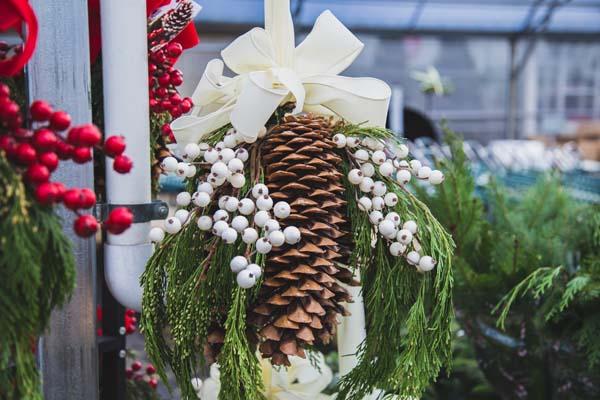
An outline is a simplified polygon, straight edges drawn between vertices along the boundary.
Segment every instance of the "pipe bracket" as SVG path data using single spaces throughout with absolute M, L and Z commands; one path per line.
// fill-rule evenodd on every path
M 169 209 L 167 204 L 164 201 L 156 200 L 150 203 L 136 204 L 122 204 L 124 205 L 117 204 L 97 203 L 94 211 L 95 217 L 101 221 L 105 220 L 110 212 L 116 208 L 121 207 L 125 207 L 130 209 L 134 215 L 133 223 L 142 223 L 165 218 L 168 216 Z

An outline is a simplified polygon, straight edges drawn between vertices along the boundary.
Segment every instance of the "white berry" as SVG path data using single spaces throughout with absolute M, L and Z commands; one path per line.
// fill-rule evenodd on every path
M 185 146 L 183 158 L 189 161 L 192 161 L 196 159 L 200 154 L 200 147 L 195 143 L 190 143 Z
M 194 204 L 199 207 L 205 207 L 209 205 L 211 201 L 211 198 L 209 194 L 205 192 L 196 192 L 194 197 L 193 200 Z
M 197 190 L 199 192 L 204 192 L 210 194 L 212 194 L 214 190 L 211 184 L 207 182 L 203 182 L 198 185 Z
M 409 171 L 405 169 L 400 169 L 402 170 L 399 170 L 396 176 L 396 181 L 402 185 L 406 185 L 409 181 L 410 182 L 412 176 L 410 171 Z
M 235 229 L 236 231 L 241 233 L 242 232 L 249 226 L 249 223 L 246 217 L 238 215 L 238 216 L 234 217 L 231 222 L 231 227 Z
M 438 170 L 432 170 L 429 177 L 429 182 L 434 185 L 438 185 L 442 183 L 444 180 L 444 176 L 442 172 Z
M 274 219 L 270 219 L 266 221 L 263 227 L 264 230 L 268 233 L 268 232 L 272 232 L 278 230 L 280 230 L 280 225 L 278 221 Z
M 234 188 L 242 188 L 245 184 L 246 180 L 245 176 L 241 173 L 234 173 L 236 174 L 232 174 L 229 178 L 229 181 Z
M 355 137 L 347 137 L 346 140 L 346 146 L 350 148 L 354 148 L 358 146 L 360 142 L 359 138 Z
M 191 194 L 187 192 L 181 192 L 177 195 L 176 200 L 176 204 L 179 206 L 184 207 L 188 206 L 191 202 Z
M 226 204 L 228 199 L 229 199 L 229 196 L 221 196 L 218 201 L 218 207 L 221 209 L 225 209 Z
M 268 211 L 269 210 L 273 207 L 273 200 L 267 195 L 269 194 L 266 194 L 256 199 L 256 207 L 260 210 Z
M 366 150 L 362 149 L 358 149 L 354 154 L 355 159 L 360 162 L 364 162 L 368 161 L 369 157 L 369 153 Z
M 379 211 L 371 211 L 369 215 L 369 218 L 370 222 L 374 225 L 378 225 L 384 219 L 383 214 Z
M 210 145 L 207 143 L 203 142 L 199 144 L 200 154 L 199 154 L 200 156 L 204 156 L 205 152 L 210 148 Z
M 361 171 L 365 177 L 371 177 L 374 175 L 375 171 L 375 167 L 370 163 L 363 163 L 365 164 L 361 165 Z
M 197 224 L 198 228 L 203 231 L 207 231 L 211 229 L 213 225 L 213 221 L 211 217 L 207 216 L 202 216 L 198 219 Z
M 430 256 L 423 256 L 419 261 L 418 265 L 420 270 L 424 271 L 425 272 L 431 271 L 435 266 L 437 261 Z
M 259 211 L 255 214 L 254 218 L 254 222 L 258 227 L 263 228 L 268 220 L 271 219 L 270 214 L 266 211 Z
M 218 210 L 213 214 L 213 220 L 216 221 L 228 221 L 229 219 L 229 215 L 227 211 L 222 209 Z
M 204 160 L 209 163 L 212 164 L 216 162 L 218 160 L 219 156 L 219 151 L 214 148 L 210 148 L 205 151 L 204 156 Z
M 242 234 L 242 240 L 247 244 L 251 244 L 255 243 L 258 238 L 258 232 L 253 228 L 245 228 Z
M 348 175 L 348 179 L 351 184 L 358 185 L 363 181 L 364 175 L 362 171 L 358 169 L 353 169 L 349 171 Z
M 169 172 L 173 172 L 177 169 L 178 163 L 177 159 L 173 157 L 167 157 L 163 159 L 161 163 L 161 167 L 164 171 Z
M 239 212 L 244 215 L 249 215 L 253 213 L 255 209 L 255 205 L 253 201 L 248 198 L 246 198 L 239 201 L 238 208 Z
M 380 234 L 389 239 L 395 237 L 397 230 L 395 225 L 393 221 L 385 219 L 385 220 L 381 221 L 378 226 Z
M 419 253 L 415 251 L 410 251 L 406 256 L 407 262 L 412 265 L 416 265 L 418 264 L 421 257 Z
M 232 272 L 237 273 L 243 270 L 247 267 L 249 263 L 247 259 L 243 256 L 236 256 L 231 260 L 230 265 L 230 267 L 232 271 Z
M 164 229 L 167 233 L 171 234 L 175 234 L 177 233 L 181 230 L 182 226 L 181 222 L 178 218 L 174 217 L 170 217 L 165 220 L 164 225 Z
M 229 196 L 225 202 L 224 207 L 228 212 L 233 212 L 237 211 L 239 201 L 236 197 L 230 196 Z
M 227 148 L 231 148 L 235 147 L 238 143 L 237 136 L 233 134 L 228 134 L 230 135 L 226 135 L 223 140 L 224 143 Z
M 226 146 L 224 142 L 222 140 L 215 145 L 215 149 L 220 153 L 222 150 L 226 148 Z
M 257 279 L 251 271 L 246 270 L 242 270 L 237 274 L 236 281 L 239 287 L 243 288 L 244 289 L 248 289 L 252 287 L 256 284 L 256 279 Z
M 211 172 L 214 176 L 219 177 L 227 177 L 229 170 L 227 166 L 224 162 L 220 161 L 219 161 L 214 164 L 213 164 L 211 168 Z
M 417 173 L 417 172 L 421 167 L 422 165 L 420 161 L 415 159 L 416 160 L 411 160 L 409 164 L 411 169 L 413 173 Z
M 379 196 L 380 197 L 385 195 L 387 191 L 387 187 L 385 183 L 381 181 L 378 181 L 374 182 L 373 190 L 372 191 L 375 196 Z
M 413 235 L 409 230 L 405 229 L 401 229 L 398 233 L 396 239 L 401 243 L 405 245 L 409 245 L 412 241 L 413 237 Z
M 361 191 L 366 193 L 370 193 L 373 189 L 374 187 L 374 183 L 373 179 L 368 177 L 364 177 L 359 186 Z
M 258 253 L 265 254 L 269 253 L 272 249 L 272 245 L 268 239 L 268 238 L 264 237 L 259 239 L 258 239 L 255 244 L 256 250 Z
M 229 228 L 229 226 L 227 222 L 223 220 L 218 220 L 213 224 L 212 231 L 216 236 L 221 236 L 221 235 L 225 230 Z
M 362 196 L 358 201 L 358 208 L 363 211 L 367 212 L 371 210 L 372 208 L 372 203 L 371 199 L 365 196 Z
M 291 208 L 289 204 L 287 202 L 283 201 L 279 201 L 274 205 L 273 212 L 275 216 L 276 217 L 280 219 L 284 219 L 288 217 L 289 216 L 291 212 Z
M 255 264 L 249 264 L 245 269 L 250 272 L 254 276 L 258 279 L 262 274 L 262 270 L 259 265 Z
M 221 237 L 225 243 L 229 244 L 233 244 L 237 240 L 238 234 L 234 228 L 228 227 L 222 232 L 221 233 Z
M 337 145 L 335 146 L 339 148 L 343 148 L 346 146 L 347 140 L 345 135 L 341 134 L 337 134 L 332 137 L 333 142 Z
M 420 167 L 417 172 L 417 177 L 420 179 L 428 179 L 431 173 L 432 172 L 430 167 L 424 166 Z
M 213 187 L 218 187 L 224 184 L 227 178 L 227 176 L 224 176 L 220 177 L 215 175 L 211 173 L 208 177 L 208 180 Z
M 235 157 L 243 162 L 245 162 L 248 160 L 249 156 L 249 154 L 247 150 L 243 148 L 239 148 L 235 153 Z
M 407 157 L 409 153 L 409 150 L 407 146 L 403 144 L 399 144 L 394 150 L 395 156 L 402 159 Z
M 219 153 L 219 160 L 226 164 L 233 159 L 234 159 L 235 155 L 235 151 L 230 148 L 223 148 Z
M 186 177 L 186 176 L 188 173 L 189 164 L 184 162 L 180 162 L 177 166 L 176 171 L 175 171 L 178 176 L 182 177 Z
M 175 212 L 175 217 L 180 220 L 181 223 L 184 224 L 187 222 L 189 215 L 189 211 L 188 211 L 184 209 L 180 209 Z
M 376 165 L 381 165 L 386 161 L 387 157 L 385 153 L 386 152 L 381 151 L 377 150 L 379 151 L 374 151 L 371 157 L 371 158 Z
M 274 247 L 278 247 L 284 244 L 285 242 L 285 236 L 283 232 L 279 230 L 274 230 L 276 231 L 271 231 L 268 236 L 268 238 L 270 242 Z
M 160 242 L 164 239 L 165 235 L 165 231 L 161 228 L 160 227 L 156 227 L 151 229 L 148 235 L 148 239 L 152 242 L 156 242 L 156 243 Z
M 382 176 L 389 177 L 392 175 L 395 169 L 392 163 L 390 162 L 385 162 L 379 166 L 379 172 Z
M 233 173 L 238 173 L 242 172 L 244 168 L 244 164 L 241 160 L 237 158 L 233 158 L 227 163 L 228 169 Z
M 375 210 L 380 211 L 384 208 L 386 204 L 385 203 L 384 198 L 377 196 L 372 198 L 372 209 Z
M 417 233 L 418 227 L 418 226 L 416 222 L 412 220 L 407 220 L 403 225 L 403 229 L 405 229 L 411 232 L 413 235 Z
M 262 184 L 258 183 L 260 184 L 257 184 L 253 187 L 252 192 L 253 197 L 257 199 L 258 198 L 262 196 L 270 194 L 269 193 L 269 191 L 266 185 Z
M 386 220 L 389 220 L 393 222 L 396 227 L 397 227 L 400 225 L 401 219 L 398 213 L 394 212 L 389 212 L 385 217 Z
M 284 229 L 283 233 L 284 233 L 286 243 L 291 244 L 295 244 L 299 242 L 301 238 L 301 233 L 299 229 L 297 227 L 293 226 L 289 226 Z
M 195 165 L 188 164 L 187 169 L 185 173 L 185 177 L 190 178 L 196 177 L 197 169 Z
M 395 206 L 398 202 L 399 201 L 398 197 L 395 193 L 391 192 L 385 195 L 384 199 L 386 206 L 391 207 Z
M 406 246 L 398 242 L 394 242 L 389 246 L 389 250 L 392 255 L 397 257 L 404 253 L 406 250 Z

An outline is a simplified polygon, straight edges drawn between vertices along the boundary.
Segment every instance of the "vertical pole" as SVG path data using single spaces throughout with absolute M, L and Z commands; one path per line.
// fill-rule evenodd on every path
M 522 139 L 539 134 L 537 125 L 538 109 L 538 89 L 539 85 L 538 78 L 538 70 L 537 53 L 534 52 L 527 60 L 523 70 L 523 91 L 522 114 L 523 116 L 521 126 Z
M 79 239 L 72 230 L 74 215 L 61 209 L 58 212 L 64 221 L 65 232 L 72 241 L 77 270 L 76 288 L 69 303 L 52 314 L 49 331 L 41 340 L 40 363 L 45 400 L 98 400 L 97 353 L 95 323 L 95 239 Z M 30 0 L 40 25 L 37 48 L 28 66 L 27 75 L 30 99 L 44 99 L 71 114 L 74 124 L 91 123 L 91 103 L 87 0 Z M 93 188 L 94 179 L 92 162 L 82 166 L 67 162 L 61 164 L 55 175 L 58 181 L 62 181 L 68 186 Z
M 403 92 L 401 86 L 396 85 L 392 87 L 392 95 L 390 105 L 389 123 L 389 128 L 397 134 L 404 136 L 403 115 Z
M 516 59 L 517 53 L 517 38 L 511 38 L 510 41 L 509 76 L 509 81 L 507 105 L 506 120 L 506 139 L 516 139 L 516 132 L 518 105 L 517 91 L 518 89 L 518 77 L 516 65 L 517 61 Z

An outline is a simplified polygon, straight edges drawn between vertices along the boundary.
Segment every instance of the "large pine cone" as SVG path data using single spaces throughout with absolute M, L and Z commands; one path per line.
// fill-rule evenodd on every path
M 351 236 L 340 169 L 343 160 L 335 153 L 336 146 L 331 140 L 333 126 L 327 118 L 309 116 L 286 116 L 283 123 L 272 128 L 262 145 L 261 158 L 266 167 L 265 180 L 274 201 L 287 201 L 291 206 L 293 213 L 283 221 L 299 228 L 303 239 L 296 245 L 284 245 L 268 254 L 264 270 L 264 281 L 259 292 L 257 303 L 250 317 L 251 321 L 259 326 L 262 342 L 259 348 L 264 357 L 270 357 L 273 365 L 289 365 L 288 355 L 304 356 L 305 345 L 327 344 L 335 334 L 338 314 L 349 315 L 341 302 L 351 301 L 350 295 L 338 282 L 354 284 L 352 273 L 337 263 L 346 264 L 350 253 Z

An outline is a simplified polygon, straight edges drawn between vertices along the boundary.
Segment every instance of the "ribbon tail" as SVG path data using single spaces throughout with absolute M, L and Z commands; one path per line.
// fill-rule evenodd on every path
M 290 7 L 290 0 L 265 0 L 264 6 L 265 8 L 265 30 L 270 37 L 273 44 L 275 59 L 277 65 L 287 68 L 293 67 L 294 59 L 295 40 L 294 27 Z
M 231 122 L 235 129 L 247 140 L 256 139 L 259 132 L 265 125 L 282 100 L 287 96 L 289 90 L 273 88 L 273 75 L 267 72 L 260 71 L 250 73 L 244 86 L 231 113 Z
M 330 75 L 319 75 L 307 78 L 303 80 L 307 95 L 305 101 L 307 106 L 315 106 L 320 105 L 330 110 L 342 118 L 352 123 L 365 123 L 369 126 L 385 126 L 391 94 L 391 88 L 383 81 L 372 78 L 353 78 Z
M 178 147 L 181 151 L 188 143 L 198 143 L 206 137 L 210 133 L 224 126 L 230 122 L 230 114 L 234 107 L 234 104 L 227 104 L 217 110 L 202 117 L 189 115 L 180 117 L 171 123 L 171 128 L 178 144 Z

